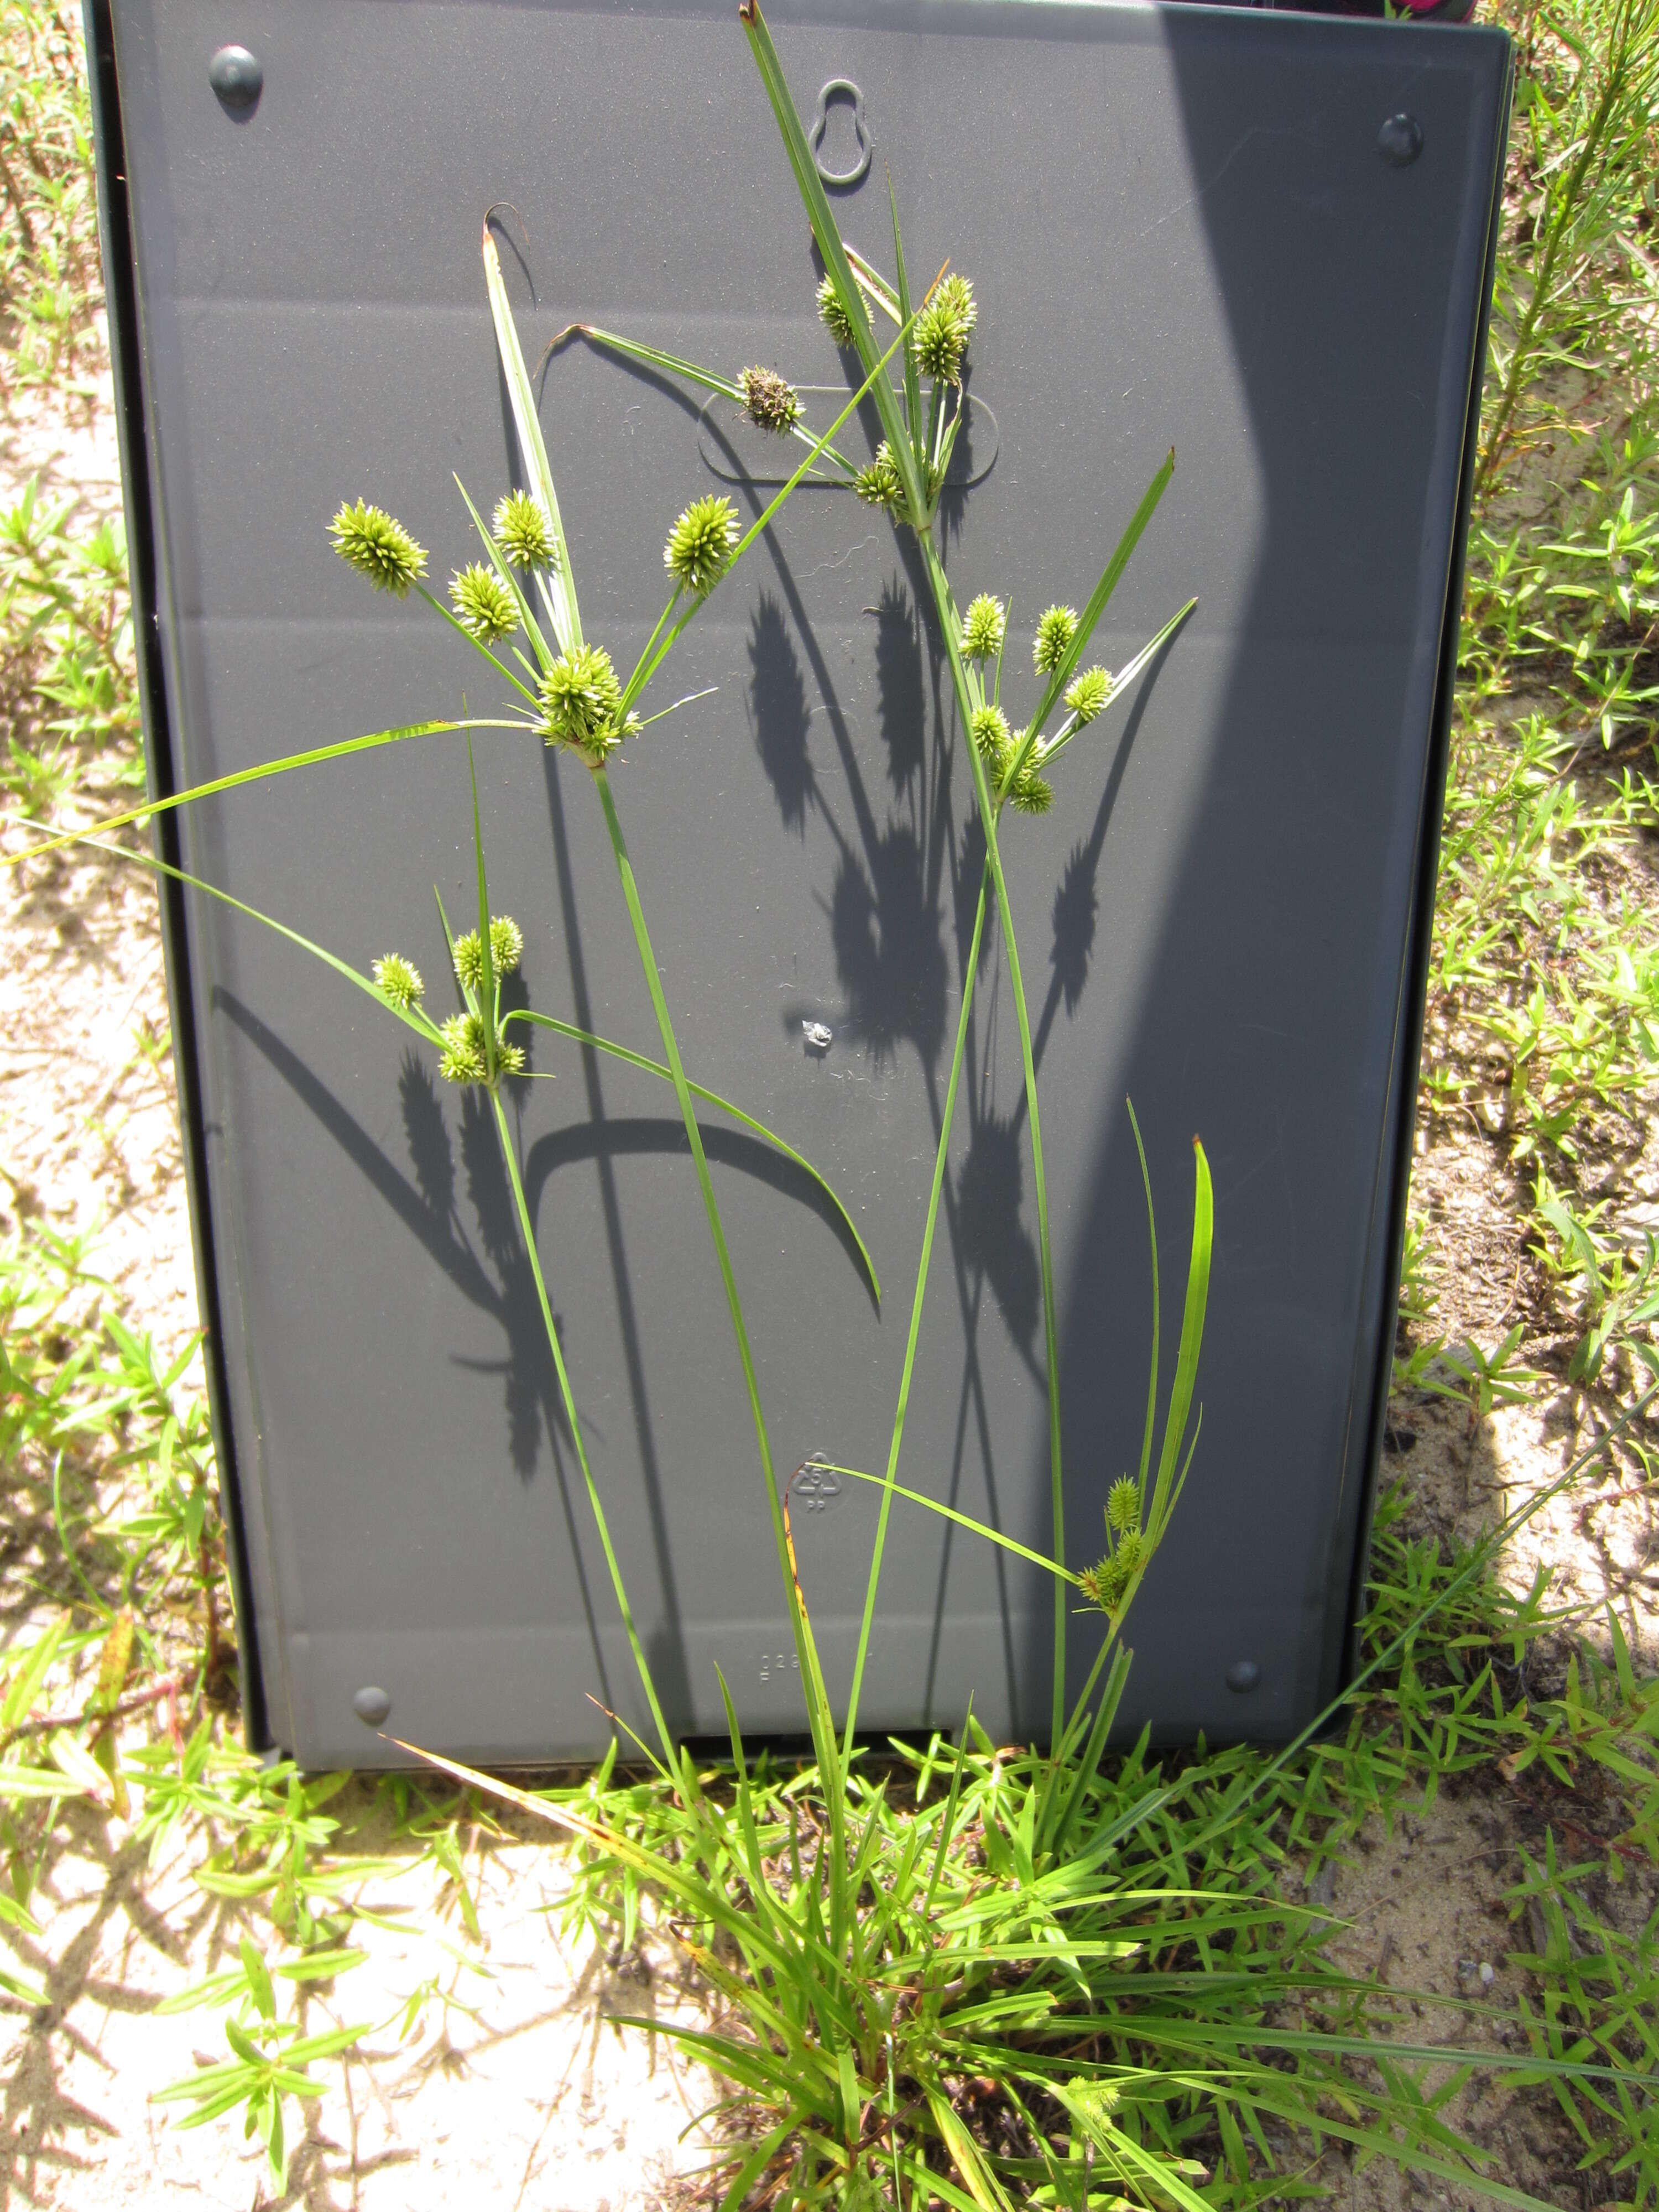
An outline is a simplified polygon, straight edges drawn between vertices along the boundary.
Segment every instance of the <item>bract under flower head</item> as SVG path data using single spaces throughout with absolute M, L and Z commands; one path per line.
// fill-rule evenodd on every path
M 448 591 L 458 620 L 478 642 L 489 647 L 511 634 L 519 625 L 519 611 L 513 596 L 495 569 L 475 562 L 453 575 Z
M 1065 703 L 1080 727 L 1085 726 L 1103 711 L 1111 698 L 1111 679 L 1103 667 L 1093 666 L 1079 674 L 1067 689 L 1064 696 Z
M 710 494 L 694 501 L 682 512 L 671 530 L 664 552 L 664 562 L 678 586 L 696 596 L 705 595 L 719 580 L 729 562 L 737 536 L 737 512 L 728 498 Z
M 965 657 L 973 660 L 994 659 L 1002 649 L 1006 631 L 1006 612 L 1003 602 L 990 594 L 981 593 L 970 602 L 964 617 L 963 650 Z
M 802 405 L 796 390 L 780 374 L 758 366 L 743 369 L 738 381 L 744 396 L 745 415 L 758 428 L 776 434 L 787 433 L 801 417 Z
M 360 501 L 353 504 L 343 504 L 330 526 L 332 541 L 343 559 L 377 587 L 401 599 L 426 570 L 427 553 L 398 521 L 380 507 Z
M 854 326 L 831 277 L 826 274 L 817 288 L 817 301 L 821 319 L 838 344 L 848 349 L 854 348 L 856 343 Z
M 532 494 L 520 490 L 506 495 L 498 503 L 492 519 L 492 534 L 504 558 L 516 567 L 550 570 L 557 566 L 556 543 L 549 518 L 538 501 Z
M 1060 665 L 1077 633 L 1078 619 L 1075 611 L 1068 606 L 1054 605 L 1047 609 L 1039 620 L 1033 644 L 1034 667 L 1040 673 L 1051 672 Z
M 616 726 L 622 687 L 608 653 L 602 647 L 582 645 L 560 656 L 540 677 L 538 688 L 544 713 L 538 726 L 548 744 L 566 745 L 580 753 L 591 767 L 599 767 L 623 734 Z
M 372 968 L 372 978 L 376 987 L 392 1005 L 404 1011 L 410 1011 L 419 1004 L 425 994 L 422 980 L 412 963 L 400 955 L 390 954 L 376 960 Z

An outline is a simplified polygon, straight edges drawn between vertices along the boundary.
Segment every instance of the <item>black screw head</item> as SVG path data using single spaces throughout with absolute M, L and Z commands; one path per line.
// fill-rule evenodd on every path
M 354 1712 L 367 1725 L 377 1727 L 383 1723 L 389 1716 L 392 1702 L 389 1694 L 380 1686 L 366 1685 L 355 1694 L 352 1702 Z
M 1378 152 L 1389 166 L 1402 168 L 1414 163 L 1422 151 L 1424 141 L 1421 127 L 1416 119 L 1409 114 L 1399 112 L 1386 119 L 1379 131 L 1377 143 Z
M 228 45 L 215 52 L 209 64 L 209 81 L 222 106 L 231 113 L 246 113 L 257 104 L 263 88 L 263 66 L 254 54 L 240 45 Z
M 1250 1660 L 1240 1660 L 1233 1663 L 1227 1671 L 1225 1680 L 1229 1690 L 1239 1695 L 1253 1692 L 1258 1686 L 1261 1677 L 1261 1668 L 1257 1662 Z

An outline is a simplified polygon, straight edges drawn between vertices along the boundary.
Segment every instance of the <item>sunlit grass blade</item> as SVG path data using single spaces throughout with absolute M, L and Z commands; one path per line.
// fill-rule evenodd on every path
M 1206 1314 L 1213 1241 L 1213 1194 L 1207 1158 L 1197 1137 L 1193 1139 L 1195 1179 L 1194 1223 L 1182 1325 L 1158 1468 L 1146 1515 L 1146 1527 L 1149 1545 L 1155 1547 L 1164 1534 L 1175 1502 L 1172 1492 L 1180 1454 L 1191 1411 Z
M 990 880 L 988 866 L 983 870 L 962 989 L 962 1002 L 943 1106 L 932 1182 L 913 1294 L 910 1318 L 894 1415 L 884 1495 L 872 1544 L 865 1601 L 848 1697 L 842 1747 L 843 1772 L 850 1766 L 860 1700 L 884 1560 L 893 1481 L 902 1449 L 938 1215 L 948 1160 L 950 1139 L 977 978 Z
M 919 370 L 915 343 L 907 343 L 903 350 L 903 377 L 906 412 L 911 442 L 920 471 L 926 468 L 926 433 L 922 417 Z M 908 325 L 913 317 L 896 195 L 890 168 L 887 178 L 895 250 L 898 319 L 902 325 Z
M 517 335 L 488 215 L 483 228 L 483 255 L 490 310 L 523 463 L 532 477 L 534 489 L 547 514 L 557 556 L 552 577 L 542 580 L 561 647 L 567 652 L 584 643 L 568 547 L 532 387 Z
M 1114 551 L 1079 620 L 1073 638 L 1051 675 L 1029 727 L 1039 732 L 1066 689 L 1137 545 L 1173 477 L 1176 456 L 1172 447 L 1152 480 Z
M 830 1203 L 855 1244 L 878 1303 L 882 1295 L 879 1281 L 870 1254 L 847 1208 L 828 1181 L 812 1164 L 769 1127 L 725 1097 L 687 1078 L 689 1091 L 703 1103 L 738 1121 L 807 1174 Z M 503 1026 L 520 1021 L 546 1029 L 574 1042 L 596 1049 L 672 1084 L 672 1072 L 667 1066 L 595 1033 L 531 1010 L 515 1010 L 505 1015 Z
M 516 675 L 439 599 L 418 582 L 414 588 L 421 598 L 514 689 L 520 692 L 532 707 L 539 707 L 537 695 Z
M 574 332 L 638 361 L 681 378 L 732 402 L 741 411 L 746 405 L 744 392 L 734 381 L 707 368 L 599 327 L 580 323 L 571 325 L 560 338 Z M 857 472 L 854 464 L 830 445 L 820 445 L 817 450 L 836 463 L 849 478 Z M 802 423 L 792 425 L 788 434 L 804 444 L 814 444 L 814 434 Z M 549 352 L 561 342 L 556 338 Z
M 1078 1577 L 1054 1560 L 963 1512 L 891 1480 L 888 1477 L 820 1459 L 815 1463 L 830 1472 L 890 1491 L 892 1495 L 912 1502 L 1044 1570 L 1074 1585 Z
M 130 850 L 88 833 L 74 833 L 66 842 L 90 847 L 174 880 L 238 912 L 289 941 L 348 981 L 426 1042 L 435 1046 L 441 1042 L 436 1025 L 419 1008 L 405 1008 L 387 997 L 371 979 L 322 946 L 272 917 L 237 899 L 218 887 L 176 867 L 149 853 Z
M 104 834 L 253 782 L 412 738 L 464 730 L 490 729 L 524 730 L 527 726 L 520 720 L 497 718 L 465 718 L 426 721 L 391 727 L 239 770 L 175 794 L 151 798 L 126 811 L 85 826 L 86 830 L 64 832 L 3 858 L 3 865 L 10 868 L 62 848 L 89 832 Z M 7 817 L 27 830 L 43 826 L 21 817 Z
M 497 997 L 484 854 L 480 817 L 476 769 L 469 738 L 469 765 L 477 879 L 480 974 L 478 997 L 483 1020 L 484 1059 L 487 1075 L 493 1084 L 497 1070 L 498 1058 L 496 1006 Z

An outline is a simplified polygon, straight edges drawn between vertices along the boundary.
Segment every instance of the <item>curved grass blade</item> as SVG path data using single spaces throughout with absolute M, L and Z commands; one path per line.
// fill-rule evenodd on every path
M 688 1089 L 703 1103 L 738 1121 L 804 1170 L 827 1197 L 856 1245 L 878 1304 L 882 1294 L 872 1257 L 848 1212 L 826 1178 L 800 1153 L 764 1124 L 725 1097 L 688 1079 Z M 594 1033 L 539 1012 L 523 1010 L 508 1012 L 502 1025 L 520 1020 L 546 1029 L 574 1042 L 597 1049 L 672 1084 L 672 1072 L 666 1065 Z
M 1078 1576 L 1045 1555 L 953 1508 L 911 1490 L 885 1476 L 820 1459 L 812 1462 L 825 1471 L 850 1477 L 879 1487 L 890 1489 L 892 1494 L 916 1504 L 1040 1567 L 1064 1581 L 1076 1585 Z
M 154 871 L 212 898 L 267 927 L 325 963 L 390 1012 L 428 1043 L 438 1045 L 442 1042 L 436 1025 L 419 1009 L 405 1009 L 389 999 L 369 978 L 314 941 L 219 888 L 149 854 L 109 843 L 89 833 L 75 833 L 63 842 L 85 845 Z
M 734 381 L 714 371 L 591 324 L 572 324 L 552 342 L 550 352 L 566 337 L 574 332 L 696 385 L 743 409 L 745 404 L 744 394 Z M 854 464 L 830 445 L 819 447 L 851 477 L 857 473 Z M 814 434 L 800 423 L 791 426 L 788 434 L 803 443 L 813 444 Z
M 411 738 L 461 730 L 489 729 L 525 730 L 528 726 L 517 719 L 462 718 L 398 726 L 239 770 L 176 794 L 148 799 L 138 805 L 88 826 L 89 830 L 104 833 L 137 823 L 148 823 L 152 817 L 255 781 Z M 82 838 L 87 832 L 64 832 L 21 852 L 4 856 L 3 866 L 14 866 L 61 848 Z M 41 826 L 21 817 L 9 817 L 30 828 Z

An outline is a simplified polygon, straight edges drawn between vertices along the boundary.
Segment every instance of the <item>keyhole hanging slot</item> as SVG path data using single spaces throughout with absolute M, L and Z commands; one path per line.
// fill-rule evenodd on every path
M 821 89 L 810 139 L 816 165 L 824 183 L 835 188 L 849 189 L 860 182 L 871 167 L 873 143 L 866 121 L 862 90 L 849 79 L 830 79 Z M 849 110 L 854 141 L 851 166 L 839 168 L 833 166 L 825 143 L 832 130 L 831 103 L 839 110 Z M 846 160 L 844 129 L 838 121 L 834 128 L 835 157 Z

